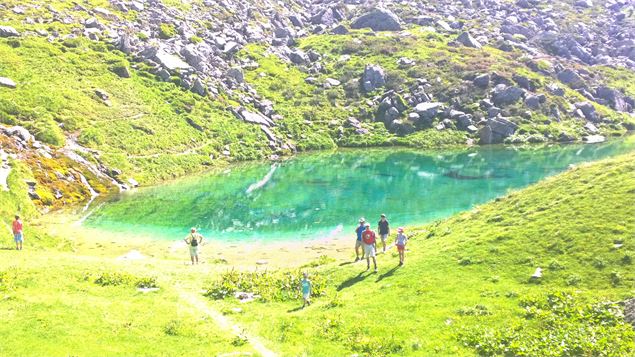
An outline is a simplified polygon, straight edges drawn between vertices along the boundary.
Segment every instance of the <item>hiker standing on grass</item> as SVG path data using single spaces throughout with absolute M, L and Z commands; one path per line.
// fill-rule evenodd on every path
M 18 215 L 15 215 L 15 219 L 12 224 L 12 230 L 14 238 L 14 241 L 16 245 L 16 250 L 22 250 L 23 248 L 23 239 L 24 241 L 23 232 L 23 224 Z
M 362 238 L 364 246 L 364 254 L 366 255 L 367 265 L 367 272 L 370 268 L 370 258 L 372 257 L 373 262 L 374 266 L 374 272 L 377 272 L 377 265 L 375 256 L 376 254 L 376 237 L 375 232 L 372 231 L 368 222 L 365 226 L 365 230 L 362 235 Z
M 399 260 L 400 260 L 399 264 L 401 267 L 404 263 L 405 255 L 405 247 L 407 243 L 408 238 L 407 237 L 404 233 L 404 228 L 399 226 L 398 230 L 398 234 L 395 240 L 395 244 L 399 253 Z
M 196 228 L 191 228 L 191 232 L 184 240 L 189 247 L 192 265 L 199 263 L 198 254 L 198 249 L 203 240 L 203 236 L 201 234 L 197 233 Z
M 383 251 L 385 254 L 386 250 L 386 241 L 390 233 L 390 230 L 389 223 L 386 218 L 386 214 L 381 214 L 380 219 L 378 223 L 378 230 L 383 247 Z
M 302 309 L 306 306 L 311 304 L 310 298 L 312 287 L 311 281 L 308 278 L 308 274 L 309 273 L 305 272 L 303 274 L 303 278 L 301 282 L 301 287 L 303 298 L 303 304 Z
M 360 217 L 359 221 L 359 225 L 356 229 L 355 231 L 357 235 L 357 238 L 355 246 L 356 258 L 355 260 L 356 262 L 360 260 L 359 253 L 360 248 L 362 248 L 362 242 L 362 235 L 365 229 L 365 219 Z M 362 250 L 362 255 L 361 259 L 364 259 L 364 253 L 363 248 Z

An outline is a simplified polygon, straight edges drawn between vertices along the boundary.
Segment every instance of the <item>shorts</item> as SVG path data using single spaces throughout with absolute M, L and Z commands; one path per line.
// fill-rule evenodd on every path
M 388 234 L 380 234 L 380 239 L 383 241 L 381 242 L 385 242 L 388 237 Z
M 355 246 L 355 248 L 361 247 L 362 246 L 362 242 L 361 240 L 357 240 Z
M 191 246 L 189 247 L 190 253 L 190 255 L 193 257 L 198 255 L 198 246 Z
M 364 253 L 366 257 L 375 257 L 376 255 L 375 250 L 375 246 L 371 244 L 364 244 Z
M 23 234 L 21 233 L 14 233 L 14 239 L 15 243 L 22 243 L 23 241 Z
M 398 251 L 399 252 L 404 252 L 405 250 L 405 245 L 398 245 L 396 246 Z
M 303 293 L 303 299 L 305 300 L 309 300 L 310 296 L 310 292 L 308 293 Z

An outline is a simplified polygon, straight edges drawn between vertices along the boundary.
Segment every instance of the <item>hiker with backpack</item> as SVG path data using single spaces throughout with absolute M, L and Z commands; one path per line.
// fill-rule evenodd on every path
M 367 263 L 367 272 L 370 268 L 370 258 L 372 258 L 374 266 L 374 272 L 377 273 L 376 252 L 376 237 L 375 232 L 371 231 L 370 224 L 366 223 L 364 232 L 362 234 L 362 239 L 364 247 L 364 253 L 366 257 Z
M 199 263 L 198 254 L 198 249 L 201 244 L 203 240 L 203 236 L 201 234 L 197 233 L 196 228 L 191 228 L 190 234 L 184 239 L 185 243 L 189 246 L 190 253 L 192 265 Z

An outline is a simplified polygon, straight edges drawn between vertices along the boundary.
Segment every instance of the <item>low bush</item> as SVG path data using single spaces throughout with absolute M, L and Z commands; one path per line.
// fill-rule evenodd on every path
M 302 279 L 302 273 L 300 270 L 294 271 L 280 271 L 272 272 L 266 271 L 240 272 L 233 270 L 221 274 L 220 278 L 212 282 L 206 289 L 205 296 L 215 299 L 223 299 L 237 292 L 241 292 L 252 293 L 260 296 L 262 301 L 284 301 L 293 300 L 301 298 L 300 283 Z M 310 275 L 310 279 L 312 284 L 311 296 L 315 297 L 325 295 L 326 279 L 320 275 L 315 273 Z
M 510 326 L 491 328 L 480 326 L 465 328 L 458 334 L 459 340 L 466 346 L 474 348 L 479 355 L 488 356 L 498 355 L 513 356 L 625 356 L 635 354 L 635 332 L 629 324 L 625 322 L 623 312 L 617 303 L 607 302 L 583 303 L 570 294 L 562 292 L 554 292 L 546 296 L 523 298 L 520 304 L 527 312 L 524 320 L 517 321 Z
M 158 287 L 157 281 L 156 277 L 147 276 L 139 277 L 128 273 L 120 272 L 101 272 L 97 273 L 84 273 L 84 280 L 92 282 L 103 287 L 108 286 L 132 286 L 138 288 L 154 288 Z

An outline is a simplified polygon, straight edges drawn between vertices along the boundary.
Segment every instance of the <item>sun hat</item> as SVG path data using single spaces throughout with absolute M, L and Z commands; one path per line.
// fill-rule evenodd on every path
M 196 232 L 196 228 L 194 227 L 192 227 L 190 231 L 193 233 Z
M 370 225 L 371 224 L 367 223 L 366 222 L 365 227 L 370 227 Z
M 403 227 L 399 227 L 398 230 L 399 233 L 401 233 L 405 230 L 404 229 Z
M 359 223 L 364 223 L 365 221 L 365 220 L 363 217 L 359 219 Z
M 384 217 L 385 217 L 387 216 L 383 213 L 379 216 Z

